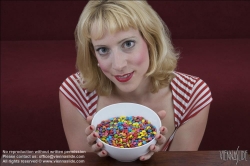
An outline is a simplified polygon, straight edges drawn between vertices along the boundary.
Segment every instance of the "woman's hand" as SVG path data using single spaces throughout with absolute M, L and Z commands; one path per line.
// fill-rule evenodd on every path
M 152 155 L 156 152 L 160 151 L 163 147 L 165 144 L 167 140 L 165 136 L 164 136 L 168 131 L 166 127 L 162 126 L 160 128 L 160 134 L 158 134 L 155 136 L 156 140 L 157 141 L 155 145 L 151 145 L 149 148 L 150 152 L 145 155 L 141 156 L 140 159 L 142 161 L 144 161 L 150 159 Z M 165 118 L 166 114 L 166 111 L 162 110 L 157 113 L 161 120 Z
M 97 143 L 96 141 L 99 136 L 100 135 L 96 132 L 95 131 L 95 127 L 92 125 L 88 126 L 85 130 L 85 134 L 87 135 L 87 142 L 91 147 L 92 151 L 97 153 L 100 157 L 104 157 L 108 155 L 107 151 L 106 150 L 102 150 L 103 144 L 100 142 Z M 90 116 L 88 117 L 87 118 L 87 122 L 90 124 L 92 120 L 92 118 L 94 117 Z

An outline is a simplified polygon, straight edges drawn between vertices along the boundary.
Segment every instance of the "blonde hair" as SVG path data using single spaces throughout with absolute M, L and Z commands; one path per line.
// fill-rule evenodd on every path
M 100 95 L 108 95 L 111 93 L 113 84 L 102 72 L 97 65 L 97 61 L 91 41 L 91 37 L 97 39 L 102 37 L 107 29 L 111 33 L 113 33 L 131 28 L 138 29 L 148 46 L 149 52 L 150 64 L 146 76 L 151 79 L 152 87 L 151 92 L 153 93 L 158 92 L 158 90 L 169 85 L 170 82 L 174 76 L 173 72 L 177 66 L 178 54 L 171 43 L 169 31 L 166 25 L 158 15 L 146 1 L 129 1 L 109 0 L 103 1 L 91 0 L 85 7 L 81 15 L 75 31 L 75 35 L 77 50 L 77 59 L 76 66 L 80 73 L 82 80 L 82 84 L 81 86 L 91 92 L 95 90 Z M 96 30 L 93 35 L 91 32 L 94 25 Z

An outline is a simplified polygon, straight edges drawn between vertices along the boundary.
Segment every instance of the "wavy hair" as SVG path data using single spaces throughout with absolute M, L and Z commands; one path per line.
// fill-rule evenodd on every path
M 159 89 L 168 86 L 174 76 L 173 72 L 176 68 L 179 55 L 175 50 L 171 42 L 169 30 L 163 21 L 159 16 L 146 1 L 138 0 L 134 1 L 128 0 L 124 1 L 114 0 L 99 1 L 95 0 L 91 0 L 86 5 L 79 19 L 75 32 L 75 36 L 77 52 L 77 56 L 76 67 L 79 71 L 81 76 L 81 86 L 91 92 L 95 90 L 99 95 L 109 95 L 112 91 L 113 83 L 105 76 L 97 65 L 97 61 L 91 41 L 91 37 L 97 39 L 101 38 L 107 29 L 111 33 L 126 30 L 133 28 L 139 31 L 146 42 L 148 46 L 150 62 L 146 76 L 150 78 L 152 85 L 151 93 L 158 92 Z M 94 33 L 90 34 L 94 25 L 96 30 Z

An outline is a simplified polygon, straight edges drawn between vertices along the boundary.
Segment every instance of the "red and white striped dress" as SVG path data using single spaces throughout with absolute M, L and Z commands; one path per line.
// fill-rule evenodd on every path
M 175 76 L 171 82 L 170 86 L 171 88 L 174 107 L 174 112 L 175 130 L 166 143 L 162 150 L 166 151 L 170 146 L 176 132 L 181 125 L 185 123 L 191 118 L 201 111 L 207 105 L 212 102 L 212 98 L 210 90 L 206 83 L 204 81 L 197 77 L 178 72 L 175 72 Z M 79 73 L 75 73 L 67 78 L 62 84 L 59 89 L 78 110 L 84 118 L 92 115 L 96 112 L 98 97 L 96 91 L 90 92 L 80 87 L 79 81 L 80 77 Z

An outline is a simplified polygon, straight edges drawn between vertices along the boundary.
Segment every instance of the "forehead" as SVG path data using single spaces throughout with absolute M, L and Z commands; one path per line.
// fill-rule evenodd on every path
M 118 23 L 112 20 L 107 21 L 105 22 L 98 20 L 97 20 L 93 22 L 90 27 L 90 35 L 91 39 L 96 39 L 94 40 L 101 39 L 104 35 L 111 34 L 115 34 L 122 31 L 126 32 L 127 31 L 131 32 L 138 31 L 136 26 L 129 23 L 123 24 Z
M 91 39 L 96 39 L 94 40 L 101 39 L 104 35 L 111 34 L 117 34 L 115 33 L 123 31 L 127 31 L 131 28 L 134 28 L 131 26 L 126 26 L 120 27 L 120 26 L 113 23 L 108 23 L 110 24 L 104 23 L 102 23 L 94 22 L 92 26 L 91 25 L 90 34 Z
M 104 44 L 107 45 L 105 44 L 110 44 L 114 42 L 115 43 L 119 42 L 127 38 L 141 38 L 141 36 L 138 30 L 131 28 L 127 29 L 129 30 L 121 30 L 117 32 L 112 33 L 109 31 L 105 30 L 105 31 L 101 38 L 96 39 L 91 37 L 91 40 L 94 45 Z
M 112 34 L 116 33 L 120 31 L 126 31 L 130 29 L 130 28 L 137 29 L 138 29 L 136 22 L 132 19 L 129 16 L 114 12 L 108 11 L 106 11 L 101 14 L 103 15 L 98 15 L 98 12 L 90 21 L 90 23 L 88 28 L 89 36 L 93 39 L 98 39 L 102 38 L 104 34 L 108 33 Z

